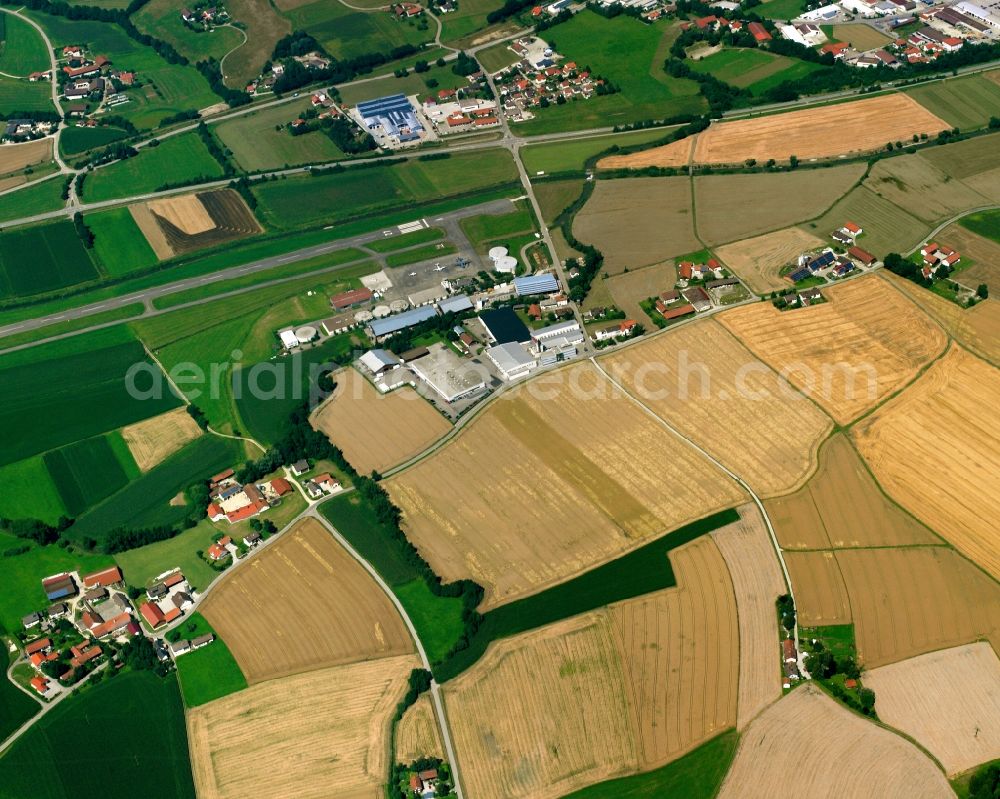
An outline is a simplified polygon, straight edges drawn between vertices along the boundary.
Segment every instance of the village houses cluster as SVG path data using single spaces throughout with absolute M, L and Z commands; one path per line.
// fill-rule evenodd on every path
M 61 87 L 62 95 L 68 100 L 81 101 L 67 106 L 67 116 L 85 117 L 89 110 L 88 102 L 109 109 L 131 102 L 127 90 L 137 85 L 137 77 L 134 71 L 119 70 L 105 55 L 91 56 L 85 45 L 71 45 L 62 48 Z M 89 124 L 96 124 L 95 120 L 88 120 Z
M 203 2 L 190 7 L 184 7 L 179 11 L 181 19 L 186 26 L 197 31 L 211 31 L 215 26 L 228 24 L 231 19 L 225 7 L 218 4 L 211 4 L 207 2 Z

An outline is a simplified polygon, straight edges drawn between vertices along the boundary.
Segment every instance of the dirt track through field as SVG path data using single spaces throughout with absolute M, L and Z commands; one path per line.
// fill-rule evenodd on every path
M 979 642 L 960 647 L 941 650 L 864 673 L 864 684 L 876 692 L 878 713 L 881 720 L 911 736 L 938 758 L 951 776 L 1000 757 L 1000 661 L 989 643 Z
M 363 568 L 340 546 L 317 520 L 305 519 L 215 588 L 200 610 L 228 645 L 250 684 L 318 668 L 412 652 L 415 648 L 397 611 Z
M 186 444 L 200 436 L 202 431 L 184 407 L 122 428 L 122 435 L 139 467 L 143 472 L 147 471 L 157 465 Z
M 908 741 L 852 713 L 808 682 L 770 707 L 750 725 L 741 739 L 734 762 L 719 794 L 720 799 L 773 799 L 777 797 L 849 797 L 853 799 L 884 799 L 888 797 L 906 797 L 910 799 L 953 799 L 954 794 L 944 776 L 929 758 Z

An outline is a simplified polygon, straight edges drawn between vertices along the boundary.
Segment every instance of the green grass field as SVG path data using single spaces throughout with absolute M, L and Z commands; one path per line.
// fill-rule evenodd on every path
M 490 73 L 494 73 L 511 65 L 520 60 L 519 56 L 511 50 L 509 46 L 510 42 L 501 42 L 478 52 L 476 57 L 484 69 Z
M 419 45 L 434 40 L 433 25 L 425 20 L 421 23 L 416 20 L 398 21 L 388 12 L 367 13 L 350 9 L 341 4 L 319 0 L 290 10 L 285 15 L 291 20 L 293 29 L 307 31 L 316 38 L 331 55 L 339 59 L 351 58 L 368 53 L 383 53 L 405 44 Z
M 6 231 L 0 235 L 0 296 L 28 296 L 77 284 L 99 277 L 89 253 L 85 250 L 70 220 L 58 220 L 28 227 Z M 57 178 L 53 182 L 59 190 Z
M 132 217 L 128 207 L 122 207 L 86 214 L 85 222 L 94 234 L 94 251 L 101 266 L 107 275 L 117 277 L 148 268 L 156 264 L 159 260 Z
M 136 156 L 94 171 L 88 176 L 84 188 L 85 201 L 91 202 L 139 195 L 157 190 L 165 184 L 175 184 L 192 181 L 217 179 L 222 176 L 222 169 L 196 133 L 192 131 L 165 140 L 156 148 L 145 148 Z
M 43 457 L 43 461 L 70 517 L 74 518 L 122 488 L 133 478 L 138 476 L 138 468 L 128 451 L 127 447 L 113 447 L 109 435 L 86 439 L 46 453 Z M 120 434 L 114 433 L 122 444 Z
M 991 117 L 1000 116 L 1000 84 L 980 75 L 971 76 L 919 85 L 906 90 L 911 97 L 948 123 L 965 131 L 980 128 L 987 125 Z
M 70 156 L 85 152 L 90 149 L 101 148 L 113 142 L 127 137 L 128 133 L 122 129 L 108 126 L 104 127 L 82 127 L 71 125 L 63 130 L 60 137 L 60 146 L 62 153 L 66 156 Z
M 805 0 L 768 0 L 761 5 L 756 7 L 755 13 L 764 18 L 774 20 L 789 20 L 795 18 L 805 10 L 806 6 Z
M 65 202 L 62 198 L 64 179 L 60 177 L 54 177 L 34 184 L 29 183 L 14 192 L 0 196 L 0 222 L 12 220 L 57 210 L 65 206 Z
M 431 64 L 430 69 L 422 74 L 412 71 L 413 56 L 401 63 L 410 62 L 409 74 L 403 77 L 396 77 L 390 72 L 384 80 L 374 81 L 365 83 L 359 82 L 341 87 L 341 97 L 344 103 L 351 105 L 389 94 L 402 93 L 409 95 L 417 94 L 422 98 L 436 93 L 441 89 L 456 88 L 468 85 L 467 78 L 454 74 L 450 62 L 441 68 L 432 64 L 436 57 L 431 51 L 420 56 Z M 433 88 L 426 86 L 429 80 L 436 80 L 438 85 Z M 390 69 L 391 64 L 379 69 Z
M 533 216 L 526 203 L 522 202 L 516 206 L 516 210 L 506 214 L 494 215 L 480 215 L 466 218 L 460 222 L 460 226 L 474 248 L 480 251 L 490 242 L 500 238 L 532 232 L 536 229 Z
M 213 130 L 224 145 L 231 150 L 238 164 L 247 171 L 256 171 L 343 159 L 344 154 L 325 133 L 318 131 L 292 136 L 285 126 L 312 105 L 307 100 L 300 103 L 283 104 L 221 122 Z
M 0 495 L 0 518 L 38 518 L 50 524 L 56 523 L 60 516 L 68 514 L 60 494 L 43 460 L 43 456 L 38 455 L 0 467 L 0 483 L 6 488 Z
M 885 46 L 891 42 L 890 38 L 868 25 L 861 23 L 832 25 L 824 25 L 820 27 L 831 42 L 848 42 L 855 50 L 864 51 Z M 906 36 L 899 32 L 898 36 Z
M 457 247 L 449 241 L 432 243 L 410 250 L 389 255 L 386 259 L 388 267 L 401 267 L 436 258 L 440 258 L 457 252 Z
M 117 554 L 115 558 L 122 570 L 129 585 L 144 587 L 150 584 L 156 576 L 176 566 L 180 567 L 193 589 L 201 593 L 219 574 L 202 558 L 197 555 L 198 550 L 204 551 L 210 546 L 219 531 L 206 519 L 194 527 L 183 531 L 175 537 Z
M 37 31 L 27 22 L 20 18 L 11 14 L 5 14 L 3 20 L 3 38 L 0 44 L 0 71 L 12 75 L 24 77 L 35 71 L 44 71 L 49 70 L 50 64 L 44 43 Z M 46 88 L 51 84 L 43 83 Z
M 118 308 L 90 315 L 76 319 L 58 322 L 36 329 L 10 335 L 0 338 L 0 348 L 13 347 L 23 344 L 36 342 L 47 338 L 81 330 L 93 326 L 128 319 L 143 312 L 144 308 L 143 303 L 135 303 Z
M 430 661 L 436 663 L 442 661 L 464 630 L 462 619 L 462 603 L 457 600 L 443 599 L 434 595 L 422 579 L 416 579 L 392 588 L 411 618 L 425 620 L 419 628 L 421 641 Z
M 442 41 L 448 42 L 468 37 L 475 33 L 488 27 L 487 14 L 492 11 L 498 9 L 503 5 L 502 0 L 465 0 L 458 5 L 456 11 L 441 16 L 443 26 Z
M 148 376 L 159 372 L 147 360 L 141 345 L 135 341 L 122 340 L 124 331 L 110 332 L 120 342 L 104 346 L 98 344 L 110 331 L 100 331 L 81 342 L 94 341 L 95 345 L 89 351 L 42 360 L 53 351 L 52 345 L 25 351 L 39 360 L 5 368 L 3 364 L 14 359 L 0 358 L 0 383 L 5 389 L 5 401 L 0 408 L 0 424 L 5 428 L 5 444 L 0 453 L 0 465 L 10 463 L 156 415 L 179 405 L 179 400 L 167 391 L 157 398 L 146 399 L 130 395 L 126 381 L 128 370 L 135 365 L 145 363 L 146 378 L 136 377 L 135 388 L 148 389 L 152 381 Z
M 247 682 L 235 659 L 225 643 L 200 613 L 193 613 L 179 628 L 182 637 L 190 639 L 209 632 L 216 635 L 215 641 L 209 645 L 181 656 L 176 661 L 180 685 L 185 705 L 191 708 L 246 688 Z
M 4 674 L 0 682 L 0 740 L 4 740 L 15 730 L 39 712 L 40 705 L 11 683 L 6 677 L 6 672 L 11 660 L 9 652 L 5 642 L 0 638 L 2 645 L 0 655 L 0 673 Z
M 662 68 L 670 46 L 677 34 L 674 28 L 667 29 L 659 25 L 648 25 L 624 15 L 609 20 L 585 10 L 559 26 L 553 34 L 559 53 L 578 64 L 589 65 L 594 74 L 605 78 L 621 88 L 621 93 L 571 102 L 539 110 L 535 119 L 514 126 L 516 133 L 523 135 L 608 126 L 646 119 L 661 119 L 680 114 L 700 113 L 706 105 L 694 80 L 670 78 Z
M 584 183 L 583 177 L 566 180 L 545 180 L 533 182 L 533 189 L 546 225 L 551 226 L 559 215 L 572 203 L 580 197 Z
M 991 240 L 1000 244 L 1000 211 L 995 210 L 987 211 L 978 212 L 962 218 L 959 222 L 961 226 L 983 237 Z
M 231 27 L 217 27 L 211 31 L 198 31 L 188 28 L 180 18 L 180 7 L 175 0 L 152 0 L 132 16 L 132 21 L 140 31 L 167 42 L 193 63 L 210 58 L 220 59 L 228 52 L 243 42 L 243 38 L 237 30 Z
M 282 229 L 332 223 L 367 214 L 396 209 L 511 183 L 516 179 L 516 170 L 508 151 L 497 148 L 469 154 L 456 154 L 447 159 L 428 161 L 411 160 L 399 165 L 359 169 L 350 167 L 342 172 L 313 177 L 305 176 L 259 184 L 253 188 L 266 221 L 271 227 Z
M 25 79 L 16 79 L 0 75 L 0 112 L 6 116 L 23 111 L 54 111 L 51 99 L 50 83 L 44 81 L 30 82 Z
M 574 792 L 563 799 L 604 799 L 612 796 L 618 799 L 659 799 L 663 797 L 683 797 L 687 799 L 712 799 L 717 793 L 734 758 L 739 734 L 734 730 L 730 730 L 708 741 L 681 758 L 652 771 L 628 777 L 605 781 Z
M 161 799 L 195 799 L 183 709 L 175 675 L 160 679 L 151 672 L 130 672 L 120 674 L 65 700 L 29 730 L 0 760 L 0 783 L 4 796 L 41 799 L 102 799 L 106 797 L 154 795 Z M 112 747 L 114 755 L 96 756 L 94 746 L 98 743 Z
M 672 128 L 659 128 L 618 134 L 613 134 L 528 146 L 522 149 L 521 153 L 525 167 L 531 175 L 540 172 L 553 173 L 571 171 L 582 171 L 587 160 L 615 146 L 626 147 L 650 144 L 665 138 Z
M 689 62 L 692 69 L 705 74 L 711 74 L 722 81 L 741 88 L 745 88 L 758 95 L 786 80 L 796 80 L 823 68 L 821 65 L 797 60 L 768 53 L 758 49 L 726 49 L 699 60 L 693 60 Z

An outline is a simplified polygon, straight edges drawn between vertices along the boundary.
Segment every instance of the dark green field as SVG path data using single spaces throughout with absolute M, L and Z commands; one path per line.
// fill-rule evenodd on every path
M 60 146 L 63 154 L 69 156 L 81 153 L 94 148 L 103 147 L 113 142 L 125 138 L 129 135 L 123 129 L 112 127 L 84 127 L 70 126 L 63 131 L 60 137 Z
M 978 235 L 1000 244 L 1000 211 L 990 210 L 971 214 L 958 221 L 960 225 Z
M 107 799 L 111 797 L 155 796 L 159 799 L 194 799 L 195 792 L 192 778 L 182 702 L 174 674 L 162 679 L 149 672 L 132 672 L 118 675 L 63 701 L 19 739 L 0 760 L 0 794 L 7 799 Z
M 246 688 L 247 682 L 235 659 L 223 640 L 216 635 L 216 640 L 211 644 L 177 658 L 177 666 L 184 703 L 188 708 L 197 706 Z M 215 634 L 215 630 L 200 613 L 193 613 L 179 629 L 182 637 L 190 639 L 209 632 Z
M 29 351 L 38 361 L 25 363 L 18 357 L 18 364 L 4 369 L 4 359 L 0 359 L 0 384 L 4 389 L 4 401 L 0 408 L 0 426 L 4 431 L 4 445 L 0 450 L 0 465 L 10 463 L 153 416 L 179 406 L 181 402 L 167 390 L 159 398 L 145 399 L 129 396 L 126 377 L 129 368 L 137 364 L 145 364 L 146 376 L 135 378 L 136 388 L 150 388 L 154 365 L 147 361 L 142 345 L 133 340 L 110 344 L 45 360 L 46 354 L 61 351 L 61 343 Z M 109 336 L 85 339 L 80 337 L 73 343 L 108 340 Z
M 11 659 L 6 645 L 2 645 L 0 655 L 0 704 L 0 741 L 4 739 L 40 710 L 40 705 L 11 683 L 6 677 L 6 672 Z M 0 627 L 0 634 L 4 629 Z
M 72 223 L 66 219 L 0 234 L 0 296 L 28 296 L 70 286 L 97 278 L 98 274 L 90 255 L 83 246 Z
M 100 540 L 110 531 L 118 527 L 139 528 L 174 524 L 183 519 L 190 510 L 186 505 L 170 505 L 171 499 L 194 483 L 244 460 L 245 456 L 241 443 L 232 440 L 209 435 L 200 437 L 78 518 L 66 535 L 71 539 L 87 536 Z
M 105 436 L 99 436 L 77 442 L 47 453 L 43 457 L 44 463 L 58 491 L 68 514 L 75 518 L 86 509 L 98 503 L 126 485 L 129 479 L 122 464 Z

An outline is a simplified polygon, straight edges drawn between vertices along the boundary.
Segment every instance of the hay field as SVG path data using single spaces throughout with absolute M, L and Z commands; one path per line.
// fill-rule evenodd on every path
M 724 560 L 710 538 L 704 537 L 671 553 L 679 586 L 570 619 L 496 643 L 475 666 L 445 686 L 448 710 L 468 794 L 491 799 L 526 796 L 549 799 L 610 777 L 651 769 L 678 757 L 735 723 L 738 675 L 736 606 Z
M 685 166 L 689 163 L 696 136 L 690 136 L 683 139 L 647 150 L 623 155 L 615 155 L 607 156 L 599 160 L 596 165 L 598 169 L 625 169 L 635 167 L 639 168 L 651 166 L 662 167 L 678 167 Z
M 311 422 L 314 427 L 327 435 L 336 446 L 340 447 L 349 462 L 362 474 L 369 474 L 373 469 L 382 472 L 421 452 L 451 429 L 450 423 L 413 389 L 407 386 L 383 396 L 363 375 L 349 367 L 335 374 L 337 386 L 333 396 L 314 412 Z
M 1000 372 L 964 350 L 953 346 L 946 356 L 932 366 L 912 386 L 857 425 L 853 431 L 858 448 L 886 492 L 995 577 L 1000 577 L 1000 536 L 993 521 L 1000 516 L 1000 489 L 995 478 L 1000 471 L 1000 413 L 995 399 L 1000 395 Z
M 336 542 L 318 520 L 305 519 L 215 588 L 200 611 L 228 645 L 250 685 L 278 677 L 334 665 L 413 652 L 413 644 L 394 606 L 364 569 Z
M 817 447 L 832 426 L 830 420 L 814 405 L 783 381 L 715 320 L 709 319 L 679 328 L 603 358 L 602 364 L 648 407 L 702 447 L 764 495 L 784 494 L 800 485 L 813 469 Z
M 648 330 L 654 326 L 638 303 L 648 298 L 659 294 L 673 287 L 677 278 L 676 270 L 673 264 L 667 263 L 630 271 L 609 277 L 604 283 L 615 305 L 626 313 L 629 318 L 637 319 L 646 325 Z
M 989 199 L 960 181 L 949 176 L 929 161 L 917 154 L 884 159 L 874 166 L 864 185 L 877 194 L 907 210 L 911 214 L 927 222 L 933 222 L 945 219 L 963 210 L 990 204 Z
M 975 287 L 982 283 L 987 283 L 991 292 L 1000 291 L 1000 243 L 984 237 L 958 224 L 951 224 L 936 237 L 961 253 L 963 258 L 975 262 L 961 271 L 959 278 L 963 284 Z
M 586 361 L 548 374 L 501 396 L 445 447 L 385 483 L 391 497 L 402 510 L 404 526 L 410 538 L 438 574 L 447 581 L 469 577 L 485 587 L 485 609 L 534 593 L 628 551 L 646 540 L 740 501 L 743 495 L 734 483 L 648 416 Z
M 748 284 L 753 291 L 760 294 L 789 287 L 790 281 L 778 275 L 781 268 L 796 261 L 797 257 L 804 252 L 820 247 L 824 243 L 820 238 L 797 227 L 791 227 L 718 247 L 715 252 L 719 259 Z
M 880 258 L 891 252 L 905 252 L 920 243 L 928 231 L 928 225 L 902 208 L 879 196 L 866 187 L 862 186 L 851 191 L 820 218 L 803 226 L 807 230 L 825 237 L 849 220 L 859 220 L 865 232 L 858 241 L 859 246 Z
M 33 141 L 17 144 L 5 144 L 0 147 L 0 174 L 5 175 L 9 173 L 22 170 L 29 166 L 52 160 L 52 138 L 44 138 Z
M 149 201 L 146 205 L 153 214 L 162 218 L 188 235 L 195 235 L 212 229 L 217 225 L 197 196 L 192 194 Z
M 834 553 L 821 551 L 795 552 L 786 551 L 783 555 L 791 579 L 796 601 L 796 608 L 800 622 L 810 626 L 845 624 L 852 622 L 852 614 L 849 596 Z
M 925 365 L 942 352 L 948 341 L 941 329 L 907 299 L 873 275 L 828 288 L 825 292 L 828 303 L 782 312 L 769 303 L 759 303 L 730 310 L 719 317 L 721 323 L 759 357 L 827 411 L 839 424 L 847 424 L 911 381 Z
M 984 637 L 1000 644 L 1000 586 L 949 547 L 911 547 L 897 549 L 841 550 L 835 553 L 851 600 L 859 662 L 873 668 L 938 649 L 968 643 Z
M 740 521 L 712 532 L 711 536 L 724 558 L 732 580 L 738 611 L 739 633 L 739 680 L 737 728 L 742 730 L 766 706 L 781 696 L 782 676 L 775 647 L 779 638 L 774 599 L 787 591 L 784 578 L 761 514 L 753 504 L 740 508 Z
M 866 672 L 863 683 L 876 692 L 879 718 L 884 722 L 903 731 L 928 749 L 942 764 L 950 777 L 1000 757 L 1000 661 L 989 643 L 979 642 L 960 647 L 933 652 Z
M 422 757 L 437 757 L 445 759 L 445 753 L 440 736 L 440 732 L 429 693 L 424 693 L 417 700 L 404 714 L 396 728 L 395 737 L 396 758 L 398 762 L 409 763 Z
M 685 177 L 650 178 L 645 177 L 619 180 L 603 180 L 596 183 L 593 194 L 573 222 L 573 233 L 580 241 L 591 244 L 605 253 L 604 269 L 612 274 L 655 263 L 703 248 L 694 233 L 689 179 Z
M 819 456 L 819 468 L 809 482 L 795 493 L 766 501 L 765 505 L 783 549 L 822 549 L 852 547 L 930 545 L 943 543 L 937 536 L 886 498 L 845 435 L 836 433 L 822 445 Z
M 261 799 L 296 796 L 305 799 L 338 796 L 381 798 L 388 768 L 386 738 L 392 713 L 405 692 L 408 674 L 420 664 L 415 656 L 407 655 L 319 670 L 261 684 L 190 710 L 187 716 L 189 745 L 196 788 L 200 799 L 239 799 L 250 796 Z
M 933 135 L 952 126 L 933 114 L 907 95 L 889 94 L 844 104 L 816 107 L 767 116 L 713 124 L 698 136 L 693 158 L 695 163 L 740 163 L 752 157 L 761 163 L 769 159 L 788 160 L 793 154 L 801 160 L 815 159 L 880 149 L 889 141 L 908 140 L 915 134 L 925 133 Z
M 932 761 L 908 741 L 852 713 L 812 685 L 805 684 L 783 698 L 764 712 L 744 733 L 731 768 L 719 793 L 720 799 L 772 799 L 777 796 L 815 796 L 881 799 L 885 797 L 906 797 L 910 799 L 950 799 L 955 796 L 944 776 Z
M 163 198 L 129 206 L 130 213 L 158 258 L 164 260 L 174 256 L 258 234 L 263 229 L 240 195 L 229 188 Z
M 122 428 L 121 433 L 131 453 L 140 469 L 145 472 L 157 465 L 186 444 L 200 436 L 202 431 L 183 407 Z
M 697 217 L 697 232 L 706 245 L 711 246 L 736 241 L 785 227 L 821 215 L 862 177 L 866 168 L 864 164 L 847 164 L 820 170 L 804 170 L 791 172 L 700 176 L 694 178 L 694 200 Z

